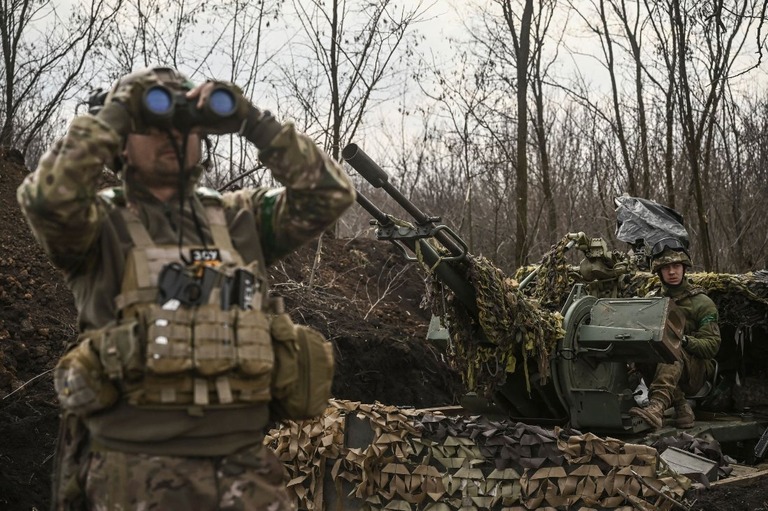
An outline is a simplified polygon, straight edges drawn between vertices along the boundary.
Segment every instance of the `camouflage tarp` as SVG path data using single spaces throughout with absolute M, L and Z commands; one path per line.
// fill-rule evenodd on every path
M 287 423 L 270 431 L 266 441 L 275 450 L 290 474 L 289 486 L 295 494 L 300 507 L 308 510 L 345 509 L 457 510 L 462 509 L 672 509 L 690 486 L 690 481 L 665 469 L 655 448 L 558 428 L 551 430 L 509 421 L 493 421 L 480 417 L 447 416 L 437 412 L 402 409 L 390 406 L 333 400 L 325 414 L 317 420 Z M 365 441 L 359 441 L 361 428 Z

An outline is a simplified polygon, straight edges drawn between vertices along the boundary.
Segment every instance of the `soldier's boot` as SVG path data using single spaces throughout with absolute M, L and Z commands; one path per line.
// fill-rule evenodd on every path
M 676 403 L 675 402 L 676 422 L 676 427 L 683 429 L 688 429 L 694 427 L 695 416 L 692 408 L 685 399 L 681 401 Z
M 632 416 L 639 417 L 645 421 L 652 429 L 658 429 L 662 427 L 663 421 L 663 415 L 666 408 L 664 403 L 656 399 L 651 399 L 646 407 L 634 407 L 629 410 L 629 414 Z

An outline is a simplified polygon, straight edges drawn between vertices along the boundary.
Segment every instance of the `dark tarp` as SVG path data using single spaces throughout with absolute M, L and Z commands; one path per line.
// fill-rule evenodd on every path
M 676 210 L 647 199 L 625 196 L 619 196 L 614 199 L 616 207 L 617 222 L 616 235 L 619 240 L 629 243 L 637 250 L 643 246 L 646 255 L 650 255 L 650 249 L 660 241 L 670 238 L 677 239 L 687 250 L 689 246 L 689 239 L 687 231 L 684 226 L 683 216 Z

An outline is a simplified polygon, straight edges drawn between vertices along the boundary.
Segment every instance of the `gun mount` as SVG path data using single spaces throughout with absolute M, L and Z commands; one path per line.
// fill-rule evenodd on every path
M 410 260 L 420 260 L 455 297 L 452 304 L 462 310 L 451 316 L 448 326 L 453 332 L 453 351 L 468 367 L 462 368 L 469 392 L 460 403 L 472 412 L 512 418 L 524 422 L 555 425 L 565 424 L 594 431 L 636 433 L 648 428 L 644 422 L 627 414 L 636 403 L 627 363 L 642 361 L 671 362 L 679 359 L 684 318 L 667 298 L 617 298 L 615 289 L 608 284 L 629 271 L 628 261 L 609 250 L 602 238 L 589 238 L 583 233 L 571 233 L 564 238 L 562 250 L 578 247 L 585 255 L 578 269 L 584 283 L 575 285 L 561 310 L 547 311 L 521 292 L 535 278 L 534 271 L 517 286 L 509 286 L 509 279 L 499 279 L 500 271 L 493 269 L 488 280 L 480 284 L 477 280 L 478 269 L 489 263 L 470 254 L 464 241 L 440 220 L 421 211 L 389 182 L 389 176 L 354 143 L 343 148 L 342 157 L 373 186 L 385 190 L 413 219 L 413 224 L 398 220 L 382 211 L 361 193 L 357 202 L 372 215 L 377 238 L 397 244 Z M 495 384 L 485 387 L 479 384 L 478 371 L 493 372 Z M 458 316 L 469 320 L 460 325 L 455 323 Z M 536 358 L 536 364 L 528 363 L 528 358 Z
M 407 212 L 414 218 L 414 224 L 398 220 L 382 211 L 361 193 L 357 192 L 357 202 L 373 217 L 372 224 L 376 226 L 376 239 L 390 241 L 401 249 L 408 260 L 417 261 L 420 257 L 427 266 L 434 269 L 434 273 L 440 281 L 446 284 L 471 314 L 477 315 L 476 297 L 475 290 L 461 274 L 461 270 L 456 266 L 466 259 L 467 245 L 455 232 L 440 222 L 441 218 L 428 216 L 389 183 L 389 175 L 355 144 L 349 144 L 342 150 L 342 157 L 374 187 L 383 189 L 387 193 Z M 444 250 L 439 254 L 438 249 L 427 241 L 432 239 L 438 241 Z

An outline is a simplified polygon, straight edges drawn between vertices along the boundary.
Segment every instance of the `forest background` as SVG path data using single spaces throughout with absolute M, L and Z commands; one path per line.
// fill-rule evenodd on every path
M 440 217 L 466 241 L 472 253 L 485 255 L 506 272 L 538 259 L 569 231 L 605 237 L 615 249 L 627 249 L 615 240 L 614 197 L 625 194 L 654 200 L 682 212 L 692 241 L 691 253 L 698 270 L 739 273 L 768 267 L 768 112 L 766 46 L 768 0 L 433 0 L 277 0 L 270 2 L 247 0 L 1 0 L 0 4 L 0 145 L 18 149 L 31 169 L 52 141 L 63 133 L 73 114 L 86 112 L 89 94 L 133 69 L 158 65 L 174 66 L 198 83 L 210 77 L 236 82 L 256 105 L 294 122 L 338 160 L 347 143 L 356 143 L 389 173 L 391 182 L 424 211 Z M 215 189 L 272 183 L 268 171 L 259 166 L 255 150 L 229 135 L 212 140 L 213 167 L 204 179 Z M 369 214 L 356 206 L 337 225 L 338 236 L 369 235 Z M 388 213 L 407 218 L 391 200 L 348 168 L 359 190 Z

